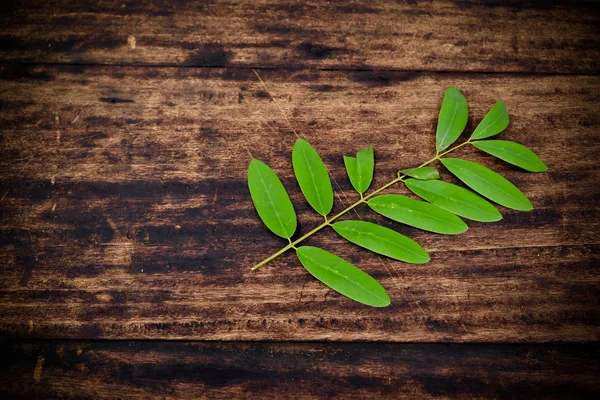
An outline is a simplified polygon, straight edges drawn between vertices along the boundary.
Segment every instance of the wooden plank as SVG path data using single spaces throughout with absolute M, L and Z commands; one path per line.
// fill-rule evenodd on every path
M 600 78 L 581 76 L 523 76 L 352 71 L 270 71 L 262 73 L 283 111 L 297 131 L 317 147 L 336 182 L 336 211 L 356 198 L 346 177 L 341 156 L 373 144 L 377 158 L 374 188 L 390 180 L 398 169 L 414 166 L 434 154 L 434 130 L 443 89 L 457 84 L 471 103 L 470 131 L 499 97 L 505 100 L 513 121 L 503 136 L 533 148 L 551 168 L 547 174 L 528 174 L 470 150 L 460 149 L 462 156 L 482 161 L 518 184 L 537 207 L 529 213 L 501 209 L 505 218 L 497 224 L 470 223 L 469 232 L 452 238 L 429 234 L 381 219 L 359 208 L 360 218 L 377 221 L 415 238 L 433 255 L 431 263 L 416 266 L 385 260 L 343 242 L 330 231 L 314 236 L 308 243 L 330 249 L 379 279 L 393 298 L 391 307 L 373 310 L 343 298 L 308 276 L 291 253 L 252 273 L 250 267 L 285 244 L 262 227 L 251 204 L 245 181 L 251 154 L 269 163 L 281 176 L 292 197 L 300 218 L 299 235 L 322 222 L 308 207 L 294 180 L 289 158 L 294 139 L 280 111 L 249 69 L 186 69 L 135 67 L 22 66 L 18 68 L 4 65 L 2 71 L 1 108 L 0 247 L 0 331 L 4 337 L 87 338 L 184 338 L 222 340 L 336 340 L 490 342 L 594 341 L 598 339 L 598 237 L 599 153 L 597 108 Z
M 481 345 L 336 343 L 324 344 L 142 342 L 60 342 L 8 342 L 0 344 L 3 356 L 0 365 L 0 392 L 3 398 L 165 398 L 265 398 L 276 394 L 277 398 L 468 398 L 597 398 L 600 393 L 598 358 L 600 354 L 597 346 L 557 345 Z
M 63 0 L 45 1 L 38 0 L 5 5 L 0 20 L 3 30 L 0 36 L 0 59 L 7 61 L 46 63 L 167 65 L 223 67 L 382 69 L 404 70 L 581 73 L 599 73 L 599 17 L 597 4 L 593 1 L 546 2 L 499 1 L 463 1 L 401 2 L 384 0 L 370 1 L 368 5 L 355 1 L 304 1 L 286 0 L 267 2 L 218 0 L 209 2 L 157 2 L 149 0 L 111 0 L 92 4 Z

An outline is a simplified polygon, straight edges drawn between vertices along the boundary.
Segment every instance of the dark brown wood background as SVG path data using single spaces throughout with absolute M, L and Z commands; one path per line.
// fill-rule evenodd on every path
M 2 397 L 125 398 L 338 397 L 578 398 L 599 396 L 599 285 L 600 107 L 600 22 L 597 2 L 445 1 L 436 2 L 352 1 L 205 2 L 107 1 L 95 3 L 58 1 L 3 2 L 0 8 L 0 308 L 1 388 Z M 347 244 L 328 231 L 306 241 L 334 251 L 378 279 L 387 288 L 393 303 L 385 309 L 368 308 L 344 298 L 310 277 L 291 252 L 252 273 L 250 267 L 285 244 L 260 224 L 246 186 L 246 167 L 253 156 L 271 164 L 287 187 L 300 217 L 299 235 L 321 222 L 302 197 L 292 172 L 290 150 L 296 138 L 287 121 L 320 152 L 335 182 L 337 211 L 357 199 L 345 175 L 342 157 L 373 144 L 376 156 L 375 188 L 389 181 L 398 169 L 415 166 L 433 155 L 435 126 L 444 88 L 458 86 L 470 102 L 469 132 L 499 97 L 505 101 L 512 123 L 500 138 L 518 141 L 535 150 L 550 168 L 546 174 L 529 174 L 472 150 L 460 149 L 460 156 L 482 162 L 505 175 L 526 193 L 536 208 L 529 213 L 502 209 L 504 220 L 493 224 L 471 222 L 465 235 L 445 237 L 398 225 L 359 208 L 355 217 L 378 222 L 413 237 L 431 253 L 431 262 L 422 266 L 392 262 Z M 264 79 L 276 103 L 257 78 L 253 69 Z

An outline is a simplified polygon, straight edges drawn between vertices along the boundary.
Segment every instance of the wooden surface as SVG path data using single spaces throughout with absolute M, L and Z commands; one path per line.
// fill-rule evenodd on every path
M 600 45 L 597 1 L 591 1 L 450 1 L 318 1 L 237 1 L 217 0 L 208 2 L 133 0 L 100 2 L 93 4 L 63 0 L 36 0 L 32 2 L 14 1 L 18 6 L 4 11 L 0 21 L 4 29 L 0 37 L 0 57 L 12 61 L 88 64 L 127 64 L 217 67 L 318 68 L 471 71 L 518 71 L 560 73 L 597 73 L 599 69 L 597 49 Z
M 394 344 L 354 343 L 316 344 L 310 343 L 228 343 L 55 341 L 49 342 L 8 342 L 0 343 L 2 355 L 15 357 L 15 362 L 10 366 L 0 366 L 0 394 L 5 398 L 18 398 L 25 395 L 34 398 L 187 398 L 335 398 L 354 399 L 377 398 L 393 399 L 404 398 L 510 398 L 567 399 L 598 398 L 599 353 L 597 346 L 566 345 L 483 345 L 413 344 L 399 346 Z
M 593 106 L 600 92 L 600 79 L 593 77 L 490 76 L 386 73 L 386 85 L 375 84 L 371 72 L 263 72 L 294 127 L 320 151 L 337 185 L 336 211 L 356 200 L 345 174 L 342 156 L 372 144 L 377 158 L 374 188 L 388 182 L 398 169 L 416 166 L 434 153 L 434 128 L 443 88 L 456 84 L 470 100 L 475 121 L 481 118 L 497 98 L 504 98 L 513 118 L 512 127 L 502 136 L 529 145 L 548 163 L 549 173 L 528 174 L 470 150 L 461 152 L 465 157 L 482 160 L 522 187 L 536 207 L 531 213 L 503 209 L 504 219 L 497 224 L 471 223 L 469 232 L 459 236 L 441 236 L 391 223 L 364 208 L 359 210 L 360 218 L 381 222 L 413 237 L 431 253 L 432 261 L 424 266 L 392 262 L 345 243 L 331 232 L 316 235 L 309 242 L 333 250 L 378 278 L 393 298 L 391 307 L 373 310 L 336 294 L 309 276 L 291 252 L 255 272 L 249 268 L 284 244 L 263 226 L 252 206 L 245 180 L 251 153 L 274 167 L 288 187 L 299 214 L 301 235 L 320 223 L 320 218 L 309 208 L 294 181 L 289 154 L 295 139 L 251 71 L 220 69 L 190 69 L 36 66 L 20 77 L 3 70 L 5 102 L 20 105 L 2 108 L 4 149 L 12 155 L 3 162 L 2 186 L 8 191 L 2 203 L 4 273 L 0 314 L 0 331 L 11 337 L 215 339 L 256 340 L 351 340 L 489 342 L 595 341 L 600 331 L 596 325 L 598 221 L 598 119 Z M 42 84 L 34 76 L 46 77 Z
M 598 294 L 599 197 L 600 191 L 598 11 L 593 2 L 529 2 L 335 3 L 308 2 L 174 3 L 108 1 L 92 5 L 57 1 L 4 4 L 0 10 L 0 201 L 0 334 L 3 339 L 3 393 L 31 397 L 45 393 L 68 398 L 119 396 L 243 397 L 275 385 L 284 393 L 293 388 L 305 397 L 390 397 L 397 392 L 410 397 L 541 397 L 552 387 L 556 397 L 597 394 Z M 391 180 L 398 169 L 415 166 L 434 155 L 434 132 L 443 89 L 458 85 L 470 102 L 469 132 L 499 97 L 505 101 L 512 123 L 500 138 L 527 144 L 549 165 L 548 173 L 530 175 L 473 150 L 460 149 L 460 156 L 482 162 L 516 183 L 535 204 L 531 213 L 501 209 L 505 219 L 493 224 L 470 222 L 466 234 L 446 238 L 389 222 L 361 207 L 352 217 L 378 222 L 413 237 L 431 253 L 431 262 L 422 266 L 393 262 L 349 245 L 329 231 L 313 236 L 307 243 L 330 249 L 377 278 L 390 293 L 392 306 L 375 310 L 345 299 L 310 277 L 291 252 L 252 273 L 250 267 L 287 243 L 268 232 L 255 214 L 246 185 L 246 168 L 253 156 L 271 164 L 287 187 L 300 218 L 298 236 L 322 222 L 302 197 L 291 169 L 291 148 L 296 138 L 288 124 L 317 148 L 333 177 L 337 211 L 357 199 L 344 172 L 343 157 L 372 144 L 376 154 L 375 188 Z M 262 361 L 257 375 L 246 364 L 248 353 Z M 278 102 L 274 102 L 252 70 L 255 66 Z M 139 339 L 222 341 L 228 342 L 143 342 Z M 232 379 L 210 381 L 223 367 Z M 206 380 L 189 371 L 208 370 Z M 35 372 L 42 356 L 45 372 Z M 111 383 L 116 373 L 127 377 Z

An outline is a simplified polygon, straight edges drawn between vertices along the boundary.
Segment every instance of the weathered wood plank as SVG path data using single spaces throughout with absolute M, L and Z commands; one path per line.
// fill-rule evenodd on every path
M 0 19 L 3 31 L 0 37 L 0 59 L 7 61 L 57 63 L 99 64 L 179 65 L 183 66 L 295 68 L 391 69 L 395 70 L 599 73 L 599 17 L 597 3 L 593 1 L 547 2 L 543 1 L 446 1 L 424 2 L 370 1 L 368 6 L 361 2 L 335 1 L 304 1 L 286 0 L 267 2 L 218 0 L 209 2 L 158 2 L 147 0 L 110 0 L 92 4 L 62 0 L 44 1 L 15 2 L 4 5 Z
M 581 76 L 522 76 L 351 71 L 270 71 L 262 73 L 293 126 L 319 149 L 337 185 L 337 211 L 354 198 L 341 158 L 373 143 L 377 157 L 375 187 L 383 185 L 401 168 L 415 166 L 434 153 L 434 129 L 443 89 L 454 84 L 463 90 L 471 104 L 470 131 L 498 97 L 504 100 L 512 116 L 512 126 L 501 136 L 531 146 L 551 168 L 547 174 L 528 174 L 472 151 L 462 151 L 463 156 L 483 161 L 519 185 L 535 204 L 535 211 L 524 213 L 502 209 L 505 218 L 497 224 L 469 223 L 470 231 L 457 237 L 442 237 L 388 222 L 360 208 L 361 218 L 377 221 L 415 238 L 433 255 L 430 264 L 416 266 L 388 261 L 351 246 L 328 231 L 310 239 L 361 267 L 381 281 L 393 299 L 392 307 L 373 310 L 344 299 L 309 277 L 291 253 L 252 273 L 248 268 L 283 245 L 262 226 L 252 207 L 245 181 L 250 154 L 268 162 L 284 179 L 300 217 L 300 234 L 321 222 L 308 207 L 294 182 L 289 156 L 294 139 L 281 114 L 250 70 L 237 69 L 123 68 L 63 66 L 5 66 L 1 68 L 0 147 L 0 245 L 0 333 L 13 337 L 114 338 L 183 338 L 229 340 L 335 340 L 499 342 L 593 341 L 598 339 L 598 241 L 599 149 L 597 108 L 600 78 Z
M 465 398 L 597 398 L 600 393 L 598 358 L 600 354 L 597 346 L 557 345 L 550 346 L 524 345 L 376 344 L 372 343 L 316 344 L 144 342 L 20 342 L 4 341 L 0 346 L 3 356 L 0 365 L 0 392 L 3 398 L 165 398 L 263 398 L 275 395 L 279 398 Z

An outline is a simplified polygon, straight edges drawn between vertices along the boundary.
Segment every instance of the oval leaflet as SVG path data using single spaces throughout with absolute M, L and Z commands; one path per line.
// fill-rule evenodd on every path
M 425 230 L 442 234 L 459 234 L 466 231 L 468 227 L 459 217 L 432 204 L 425 202 L 412 199 L 406 196 L 400 195 L 389 194 L 374 197 L 368 201 L 369 207 L 380 214 L 395 221 L 399 222 Z
M 364 304 L 375 307 L 384 307 L 389 305 L 391 301 L 386 291 L 376 280 L 366 273 L 345 260 L 331 253 L 317 247 L 309 246 L 303 246 L 296 249 L 298 258 L 307 271 L 320 281 L 334 290 L 351 299 Z
M 325 166 L 315 149 L 304 139 L 298 139 L 294 145 L 292 152 L 292 160 L 294 172 L 302 192 L 309 203 L 318 213 L 324 216 L 330 212 L 333 206 L 333 191 L 329 175 Z
M 428 262 L 430 259 L 429 254 L 417 243 L 413 240 L 393 230 L 371 222 L 354 220 L 347 220 L 334 223 L 333 228 L 336 232 L 349 241 L 374 252 L 380 254 L 402 261 L 410 263 L 421 264 Z
M 533 206 L 527 197 L 513 184 L 505 178 L 493 171 L 479 164 L 474 162 L 456 158 L 446 158 L 441 160 L 444 166 L 453 174 L 467 185 L 477 192 L 491 200 L 508 208 L 524 211 L 532 210 Z
M 544 172 L 548 169 L 545 163 L 532 151 L 525 146 L 515 142 L 500 140 L 484 140 L 472 142 L 471 144 L 483 151 L 507 162 L 531 172 Z
M 399 171 L 399 174 L 403 174 L 412 178 L 423 180 L 429 180 L 440 179 L 440 175 L 436 168 L 432 167 L 420 167 L 416 168 L 406 169 Z
M 465 98 L 458 88 L 454 87 L 450 87 L 445 91 L 439 115 L 436 133 L 436 148 L 438 152 L 442 151 L 449 147 L 452 143 L 456 141 L 465 128 L 468 120 L 468 105 Z
M 451 212 L 462 217 L 481 222 L 493 222 L 501 220 L 502 216 L 496 207 L 478 195 L 462 187 L 449 183 L 441 181 L 421 181 L 413 179 L 406 180 L 407 187 L 417 195 L 422 198 L 441 208 Z
M 476 128 L 471 137 L 471 139 L 481 139 L 496 135 L 506 129 L 510 122 L 509 116 L 505 106 L 502 100 L 498 100 L 496 104 L 490 110 Z
M 265 163 L 257 159 L 253 159 L 250 164 L 248 170 L 248 184 L 252 200 L 260 218 L 271 231 L 282 238 L 290 238 L 294 233 L 297 226 L 297 222 L 295 210 L 286 190 L 278 177 L 272 169 Z

